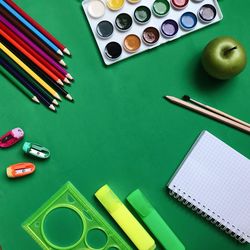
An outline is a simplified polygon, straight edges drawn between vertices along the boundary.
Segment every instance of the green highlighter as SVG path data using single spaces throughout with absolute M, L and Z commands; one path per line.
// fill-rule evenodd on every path
M 128 196 L 127 199 L 128 201 L 152 233 L 155 236 L 165 249 L 170 250 L 185 250 L 185 248 L 181 241 L 180 241 L 174 233 L 155 209 L 139 189 L 137 189 Z

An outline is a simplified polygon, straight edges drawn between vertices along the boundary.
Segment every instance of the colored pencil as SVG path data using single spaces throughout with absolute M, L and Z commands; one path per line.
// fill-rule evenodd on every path
M 60 55 L 63 55 L 62 51 L 52 42 L 37 29 L 29 22 L 24 18 L 14 9 L 7 3 L 5 1 L 1 0 L 0 2 L 0 6 L 1 5 L 13 15 L 19 22 L 25 26 L 38 37 L 39 37 L 39 39 L 54 51 Z
M 53 96 L 57 99 L 60 100 L 62 100 L 61 99 L 57 92 L 52 88 L 45 82 L 33 71 L 17 57 L 5 46 L 4 46 L 2 42 L 0 42 L 0 49 L 6 54 L 14 61 L 25 71 L 30 75 L 45 89 Z
M 235 121 L 225 117 L 219 114 L 213 112 L 204 108 L 190 103 L 182 100 L 178 98 L 171 96 L 165 96 L 166 99 L 173 103 L 184 107 L 185 108 L 195 111 L 195 112 L 200 113 L 206 116 L 214 119 L 221 122 L 240 130 L 246 132 L 246 133 L 250 133 L 250 127 L 246 126 Z
M 30 53 L 45 65 L 52 71 L 61 79 L 63 79 L 66 77 L 72 80 L 73 79 L 71 75 L 62 67 L 57 63 L 41 49 L 28 38 L 24 35 L 16 28 L 6 19 L 2 16 L 0 14 L 0 29 L 4 30 L 9 36 L 17 42 Z
M 22 85 L 21 80 L 16 77 L 7 70 L 2 64 L 2 58 L 0 58 L 0 65 L 2 65 L 2 67 L 0 69 L 1 73 L 7 78 L 8 78 L 11 83 L 17 88 L 26 96 L 33 101 L 39 104 L 40 102 L 35 94 L 32 93 L 32 89 L 31 91 L 28 87 L 26 89 L 25 85 Z
M 8 11 L 2 8 L 0 8 L 0 14 L 1 14 L 10 22 L 21 32 L 26 36 L 30 38 L 30 40 L 37 44 L 42 50 L 57 62 L 59 62 L 61 65 L 66 66 L 65 62 L 61 59 L 61 56 L 56 53 L 49 48 L 38 38 L 29 30 L 24 26 L 20 24 L 16 18 L 11 15 Z
M 52 79 L 48 77 L 48 75 L 44 72 L 33 62 L 23 54 L 20 53 L 15 47 L 10 44 L 5 40 L 4 40 L 1 42 L 16 55 L 17 55 L 20 60 L 21 60 L 31 69 L 38 75 L 48 84 L 59 93 L 69 100 L 72 101 L 73 101 L 73 99 L 71 95 L 62 87 L 55 83 Z
M 14 1 L 9 0 L 5 0 L 6 4 L 7 3 L 21 15 L 36 28 L 48 38 L 59 48 L 66 54 L 69 55 L 71 54 L 69 50 L 54 37 L 46 30 L 32 18 L 22 9 L 13 2 Z
M 43 104 L 53 111 L 57 111 L 56 110 L 54 106 L 54 105 L 48 102 L 47 101 L 39 92 L 28 83 L 27 79 L 23 78 L 15 69 L 2 58 L 0 58 L 0 64 L 8 71 L 19 81 L 31 91 L 36 94 L 36 95 Z
M 32 55 L 27 51 L 13 39 L 7 34 L 2 30 L 0 30 L 0 35 L 2 36 L 11 44 L 18 50 L 37 65 L 42 70 L 50 77 L 56 82 L 59 84 L 63 85 L 63 82 L 52 72 Z M 67 82 L 69 83 L 68 79 L 66 77 Z
M 9 57 L 4 53 L 5 52 L 0 51 L 0 57 L 2 58 L 10 65 L 25 79 L 26 79 L 29 85 L 37 90 L 43 97 L 43 99 L 47 100 L 47 102 L 51 104 L 55 104 L 57 106 L 59 105 L 57 101 L 52 96 L 50 93 L 46 92 L 42 86 L 40 85 L 26 72 Z
M 239 119 L 228 114 L 224 112 L 207 105 L 204 104 L 195 100 L 190 98 L 190 96 L 186 95 L 184 95 L 183 97 L 183 101 L 184 100 L 188 102 L 190 102 L 205 109 L 209 110 L 220 115 L 225 117 L 236 122 L 246 126 L 249 127 L 250 127 L 250 124 Z
M 33 93 L 35 93 L 39 100 L 47 107 L 53 111 L 57 111 L 56 110 L 53 104 L 47 101 L 40 92 L 36 89 L 24 78 L 16 71 L 14 67 L 13 67 L 9 64 L 2 58 L 0 61 L 3 67 L 11 73 L 17 79 L 25 86 L 30 89 Z

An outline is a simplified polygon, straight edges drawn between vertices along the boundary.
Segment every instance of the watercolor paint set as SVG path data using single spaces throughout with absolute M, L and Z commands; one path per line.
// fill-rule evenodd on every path
M 160 45 L 176 39 L 194 31 L 198 30 L 221 20 L 223 16 L 217 0 L 142 0 L 86 0 L 82 2 L 83 9 L 87 18 L 105 64 L 109 65 Z

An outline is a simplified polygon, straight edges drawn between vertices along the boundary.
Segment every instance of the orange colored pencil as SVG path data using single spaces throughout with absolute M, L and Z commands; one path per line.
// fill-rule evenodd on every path
M 18 36 L 15 32 L 11 30 L 3 23 L 2 24 L 0 19 L 0 30 L 2 30 L 10 37 L 14 40 L 22 47 L 32 55 L 39 61 L 44 65 L 51 71 L 60 79 L 66 82 L 67 75 L 68 75 L 66 71 L 65 70 L 65 74 L 63 74 L 52 64 L 48 61 L 42 56 L 33 48 L 30 46 Z
M 23 54 L 27 57 L 34 63 L 43 71 L 52 79 L 56 82 L 61 85 L 63 85 L 63 82 L 52 72 L 41 63 L 33 56 L 22 47 L 14 40 L 7 34 L 2 30 L 0 30 L 0 35 L 2 36 L 17 49 Z

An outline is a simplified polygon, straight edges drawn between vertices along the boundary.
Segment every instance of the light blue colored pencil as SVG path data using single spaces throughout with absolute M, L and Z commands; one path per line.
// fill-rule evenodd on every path
M 37 29 L 25 19 L 16 11 L 9 5 L 3 0 L 0 0 L 0 5 L 1 5 L 14 16 L 24 25 L 34 33 L 45 43 L 53 50 L 57 53 L 61 55 L 63 55 L 62 51 L 52 42 L 46 37 Z

